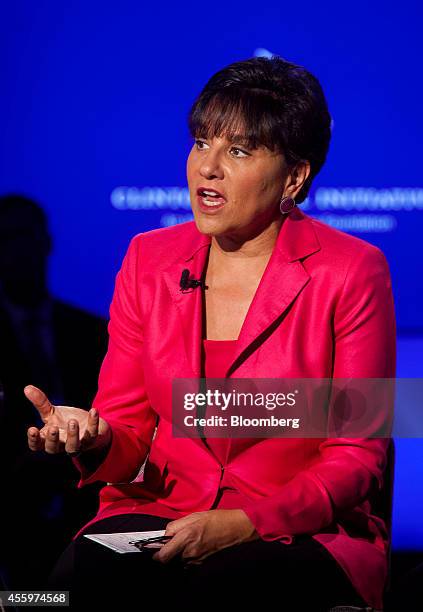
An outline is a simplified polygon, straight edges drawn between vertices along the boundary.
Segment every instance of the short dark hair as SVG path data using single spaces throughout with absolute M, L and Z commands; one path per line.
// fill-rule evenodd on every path
M 313 180 L 325 162 L 331 135 L 331 118 L 323 91 L 318 79 L 303 67 L 287 61 L 276 55 L 270 58 L 256 57 L 230 64 L 212 76 L 194 102 L 188 116 L 188 124 L 191 135 L 195 138 L 210 138 L 225 135 L 230 138 L 240 134 L 252 150 L 260 146 L 281 152 L 290 166 L 302 159 L 310 162 L 310 174 L 296 198 L 298 203 L 304 202 Z

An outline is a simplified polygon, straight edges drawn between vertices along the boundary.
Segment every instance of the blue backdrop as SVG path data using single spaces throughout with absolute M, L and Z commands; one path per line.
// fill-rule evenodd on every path
M 47 209 L 55 247 L 50 262 L 50 287 L 57 297 L 107 317 L 115 276 L 131 236 L 138 232 L 191 219 L 184 166 L 191 142 L 185 122 L 190 105 L 208 78 L 217 70 L 231 62 L 257 55 L 277 54 L 309 68 L 319 78 L 325 90 L 333 119 L 333 139 L 328 159 L 304 207 L 307 212 L 380 246 L 388 257 L 393 278 L 399 334 L 399 369 L 402 376 L 419 376 L 423 326 L 423 276 L 420 271 L 420 238 L 423 228 L 423 189 L 420 166 L 423 129 L 419 118 L 422 96 L 421 62 L 422 52 L 422 4 L 413 1 L 368 3 L 360 0 L 346 7 L 334 2 L 318 3 L 306 0 L 298 4 L 271 0 L 265 4 L 244 2 L 191 4 L 124 2 L 109 6 L 104 3 L 33 1 L 2 4 L 0 23 L 0 193 L 21 192 L 37 200 Z M 416 509 L 423 503 L 420 439 L 398 442 L 394 526 L 394 547 L 423 547 L 423 532 Z

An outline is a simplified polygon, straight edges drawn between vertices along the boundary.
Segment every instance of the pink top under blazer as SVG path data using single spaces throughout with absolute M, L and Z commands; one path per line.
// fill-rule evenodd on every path
M 276 540 L 289 547 L 296 534 L 310 534 L 332 554 L 369 605 L 380 609 L 387 570 L 388 533 L 383 519 L 376 514 L 371 492 L 382 486 L 389 438 L 305 438 L 233 439 L 229 440 L 224 465 L 201 439 L 172 437 L 172 379 L 201 377 L 202 319 L 202 291 L 181 294 L 179 284 L 182 270 L 187 267 L 196 279 L 203 273 L 211 238 L 199 232 L 194 222 L 142 233 L 132 239 L 118 275 L 110 310 L 109 347 L 100 372 L 98 392 L 93 404 L 112 427 L 112 444 L 106 457 L 95 473 L 87 473 L 76 457 L 72 460 L 82 474 L 78 487 L 99 480 L 108 483 L 101 491 L 98 514 L 87 524 L 120 513 L 147 513 L 173 518 L 213 508 L 223 488 L 240 493 L 227 497 L 229 507 L 243 507 L 263 540 Z M 241 329 L 226 375 L 241 378 L 382 378 L 395 376 L 395 317 L 389 269 L 383 253 L 373 245 L 332 228 L 294 208 L 282 225 L 273 251 Z M 139 471 L 148 455 L 143 472 Z

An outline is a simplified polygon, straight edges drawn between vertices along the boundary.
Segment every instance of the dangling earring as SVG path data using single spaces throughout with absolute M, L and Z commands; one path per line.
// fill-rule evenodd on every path
M 296 204 L 294 198 L 288 196 L 284 196 L 280 201 L 280 212 L 283 214 L 287 214 L 289 213 L 295 208 Z

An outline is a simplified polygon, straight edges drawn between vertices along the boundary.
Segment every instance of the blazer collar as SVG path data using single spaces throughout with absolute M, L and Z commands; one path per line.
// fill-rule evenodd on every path
M 317 251 L 321 248 L 310 217 L 297 207 L 288 214 L 286 219 L 282 226 L 275 244 L 275 248 L 286 261 L 291 262 L 304 258 Z M 199 232 L 194 223 L 192 223 L 192 234 L 191 241 L 178 259 L 182 261 L 188 262 L 201 255 L 201 250 L 211 245 L 211 237 Z

